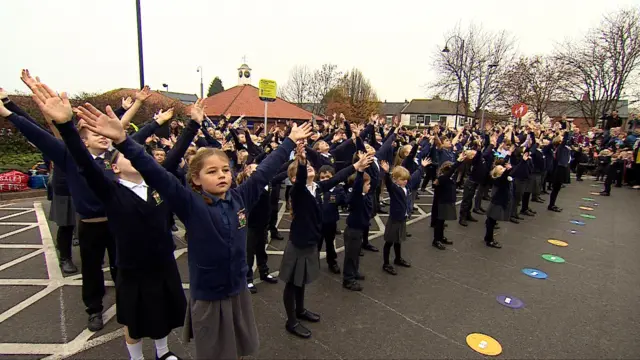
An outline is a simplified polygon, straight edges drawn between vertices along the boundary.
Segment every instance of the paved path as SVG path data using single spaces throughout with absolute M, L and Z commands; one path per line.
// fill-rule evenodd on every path
M 482 241 L 484 226 L 482 222 L 463 228 L 452 221 L 445 234 L 456 243 L 444 252 L 430 247 L 432 232 L 428 225 L 432 196 L 423 195 L 419 201 L 420 212 L 412 218 L 409 232 L 413 235 L 403 247 L 403 252 L 414 265 L 411 269 L 399 269 L 399 276 L 392 277 L 381 271 L 381 255 L 367 252 L 360 265 L 366 277 L 363 293 L 342 290 L 340 277 L 329 273 L 322 260 L 322 276 L 307 289 L 306 306 L 323 315 L 322 322 L 310 326 L 313 332 L 312 340 L 295 339 L 284 331 L 284 311 L 281 299 L 283 285 L 258 284 L 259 293 L 254 296 L 254 308 L 261 338 L 261 347 L 257 357 L 266 359 L 303 358 L 317 359 L 334 358 L 481 358 L 465 343 L 466 335 L 476 332 L 488 334 L 498 340 L 503 348 L 502 358 L 569 358 L 595 359 L 640 357 L 640 311 L 637 306 L 640 293 L 639 228 L 640 193 L 625 189 L 614 189 L 611 198 L 594 197 L 599 204 L 590 212 L 596 219 L 582 219 L 579 206 L 590 203 L 580 199 L 599 189 L 586 182 L 571 184 L 561 192 L 559 204 L 565 211 L 558 214 L 545 211 L 541 204 L 533 204 L 539 215 L 520 224 L 503 224 L 496 237 L 505 245 L 501 250 L 485 248 Z M 0 359 L 127 359 L 121 328 L 115 320 L 114 294 L 112 281 L 105 299 L 106 328 L 95 334 L 88 331 L 81 301 L 80 275 L 63 277 L 58 268 L 52 237 L 56 225 L 47 221 L 48 203 L 44 200 L 0 204 Z M 170 348 L 181 357 L 193 358 L 194 346 L 180 342 L 179 329 L 170 335 Z M 187 252 L 179 238 L 176 256 L 185 286 L 188 290 Z M 285 241 L 273 241 L 269 246 L 271 271 L 277 271 Z M 495 297 L 506 293 L 525 301 L 524 309 L 513 310 L 499 304 Z M 379 247 L 386 217 L 378 217 L 372 229 L 373 243 Z M 527 266 L 548 272 L 547 280 L 532 279 L 520 272 Z M 563 264 L 548 262 L 540 257 L 546 252 L 567 259 Z M 289 217 L 281 210 L 280 229 L 287 230 Z M 148 359 L 153 359 L 152 341 L 145 341 L 145 353 Z M 547 239 L 559 239 L 569 243 L 569 247 L 555 247 Z M 572 218 L 584 221 L 586 226 L 571 225 Z M 80 266 L 78 249 L 74 248 L 75 262 Z M 342 247 L 342 238 L 338 235 L 337 246 Z

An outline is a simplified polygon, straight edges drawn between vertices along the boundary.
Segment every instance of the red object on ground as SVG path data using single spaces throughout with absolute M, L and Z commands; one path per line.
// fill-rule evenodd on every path
M 16 192 L 28 190 L 28 184 L 29 176 L 16 170 L 0 174 L 0 192 Z

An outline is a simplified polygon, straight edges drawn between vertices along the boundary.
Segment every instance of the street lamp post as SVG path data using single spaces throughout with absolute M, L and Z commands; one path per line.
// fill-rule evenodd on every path
M 141 11 L 140 0 L 136 0 L 137 24 L 138 47 L 139 63 L 140 90 L 145 86 L 144 75 L 143 51 L 142 40 L 141 16 Z
M 200 97 L 202 100 L 203 96 L 203 77 L 202 66 L 198 66 L 196 71 L 200 73 Z
M 169 90 L 169 85 L 165 83 L 162 84 L 162 85 L 165 89 L 166 92 L 170 91 Z
M 453 35 L 446 41 L 444 49 L 441 51 L 444 53 L 449 53 L 450 51 L 448 47 L 448 44 L 451 39 L 456 38 L 461 41 L 459 61 L 458 88 L 457 94 L 456 109 L 456 119 L 454 125 L 454 129 L 458 129 L 457 128 L 459 113 L 459 107 L 460 95 L 462 84 L 461 78 L 463 70 L 464 54 L 464 50 L 465 40 L 457 35 Z
M 493 70 L 499 66 L 496 64 L 489 64 L 488 67 L 487 74 L 486 74 L 484 83 L 486 84 L 488 82 L 489 76 Z M 481 124 L 480 131 L 484 131 L 485 125 L 485 111 L 486 105 L 485 103 L 482 107 Z

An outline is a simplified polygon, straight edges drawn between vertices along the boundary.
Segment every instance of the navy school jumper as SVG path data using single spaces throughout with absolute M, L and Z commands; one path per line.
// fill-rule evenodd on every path
M 246 276 L 248 268 L 246 261 L 247 216 L 272 178 L 276 175 L 280 165 L 286 161 L 290 152 L 295 148 L 294 142 L 288 138 L 260 164 L 252 176 L 245 183 L 227 191 L 224 199 L 200 193 L 184 187 L 174 176 L 166 171 L 149 155 L 145 153 L 143 148 L 128 138 L 116 146 L 142 175 L 149 186 L 157 190 L 173 211 L 185 225 L 189 235 L 188 249 L 190 254 L 189 261 L 191 295 L 193 300 L 216 301 L 235 296 L 247 289 Z M 202 196 L 207 196 L 212 200 L 212 204 L 207 204 Z

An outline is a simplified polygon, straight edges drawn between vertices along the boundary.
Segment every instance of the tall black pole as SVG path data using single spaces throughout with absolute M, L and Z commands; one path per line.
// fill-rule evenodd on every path
M 137 22 L 138 47 L 139 65 L 140 87 L 141 90 L 145 86 L 144 75 L 143 47 L 142 42 L 141 14 L 140 0 L 136 0 Z

